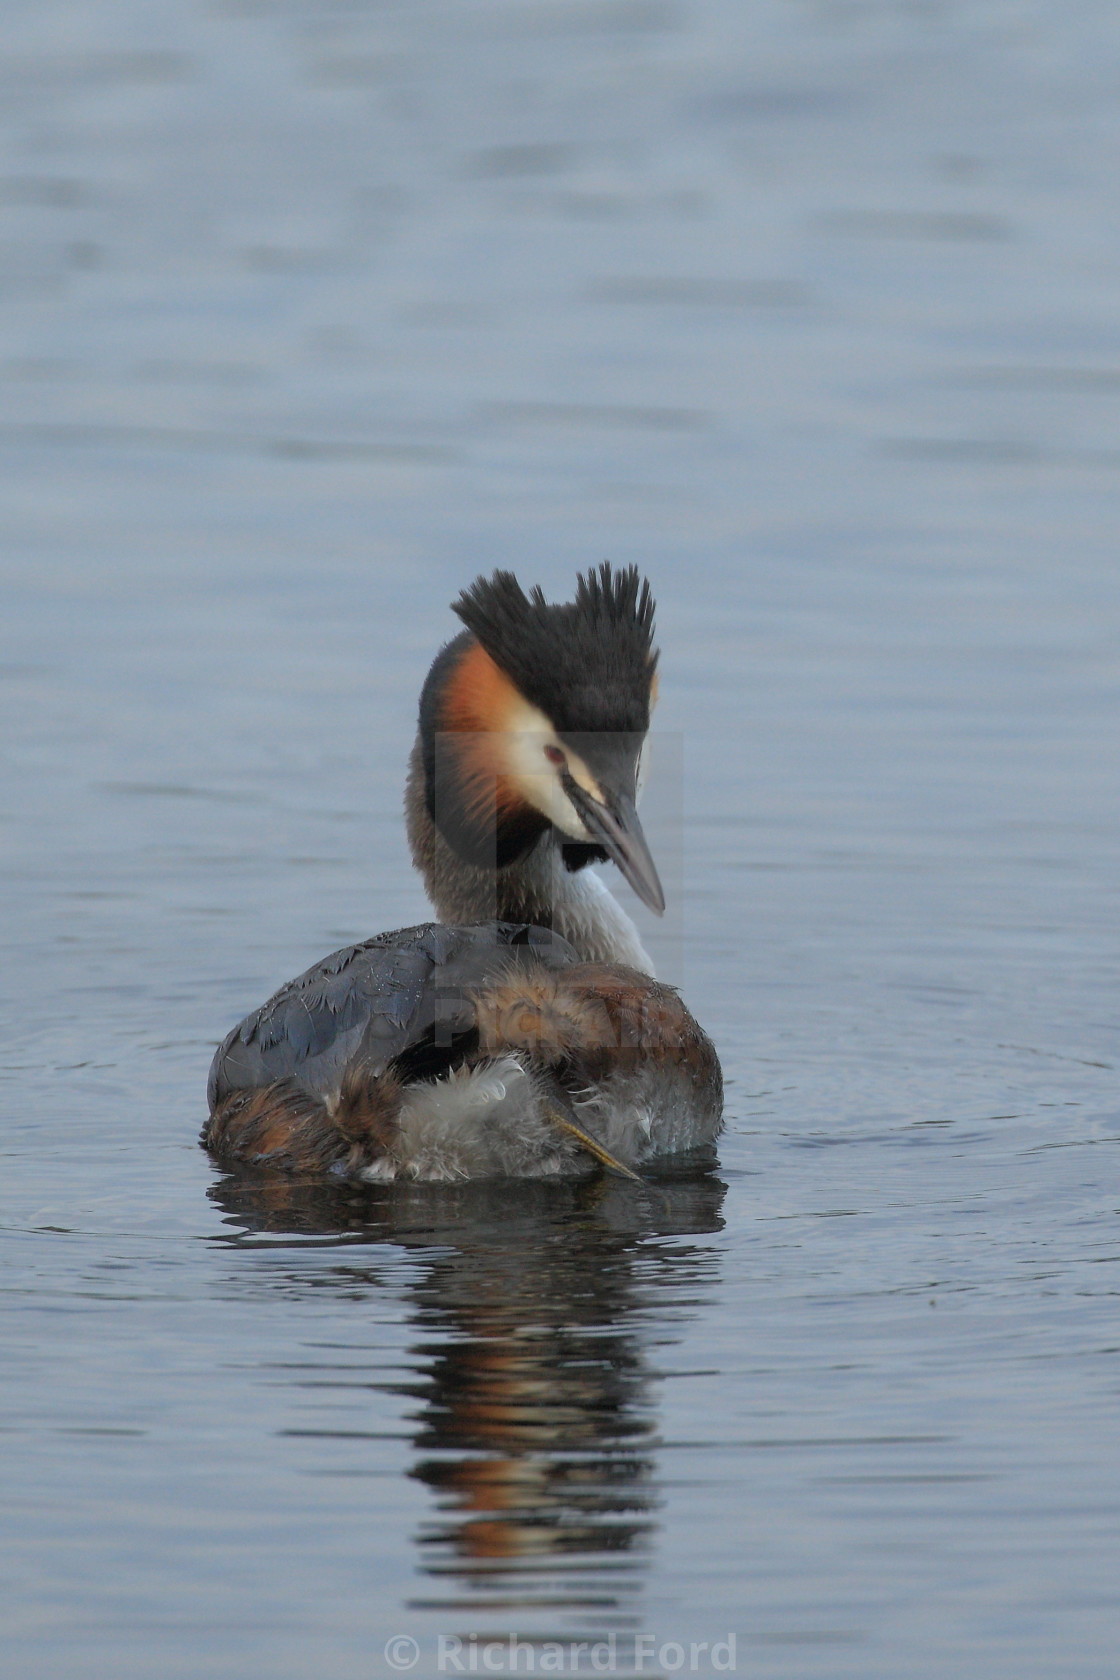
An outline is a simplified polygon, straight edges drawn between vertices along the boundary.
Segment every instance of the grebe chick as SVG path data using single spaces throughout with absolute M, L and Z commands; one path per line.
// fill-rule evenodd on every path
M 660 915 L 665 897 L 636 812 L 639 767 L 657 684 L 653 598 L 633 566 L 616 573 L 606 564 L 578 579 L 575 601 L 549 605 L 538 588 L 527 597 L 511 572 L 480 578 L 452 605 L 466 628 L 439 652 L 425 681 L 405 796 L 411 852 L 442 922 L 388 933 L 336 953 L 294 980 L 229 1033 L 214 1057 L 208 1087 L 210 1117 L 200 1139 L 217 1159 L 362 1181 L 574 1176 L 603 1163 L 621 1171 L 714 1142 L 722 1124 L 722 1077 L 714 1047 L 672 988 L 658 983 L 634 925 L 588 864 L 613 861 L 642 900 Z

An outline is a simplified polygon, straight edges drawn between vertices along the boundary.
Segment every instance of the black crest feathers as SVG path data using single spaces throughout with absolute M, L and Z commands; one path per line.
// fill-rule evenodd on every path
M 607 562 L 579 577 L 574 602 L 549 604 L 538 586 L 527 596 L 512 572 L 497 570 L 490 578 L 479 577 L 451 606 L 524 697 L 546 714 L 559 733 L 644 732 L 649 728 L 650 690 L 658 655 L 653 645 L 655 605 L 649 584 L 633 565 L 616 571 Z

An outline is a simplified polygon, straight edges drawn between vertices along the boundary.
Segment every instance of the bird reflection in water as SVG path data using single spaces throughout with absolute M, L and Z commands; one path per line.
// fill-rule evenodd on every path
M 223 1178 L 210 1193 L 241 1232 L 333 1236 L 349 1250 L 338 1286 L 350 1293 L 362 1272 L 353 1265 L 352 1244 L 390 1244 L 424 1260 L 411 1288 L 416 1378 L 391 1387 L 421 1402 L 413 1416 L 416 1457 L 411 1473 L 432 1491 L 435 1513 L 418 1537 L 419 1565 L 433 1590 L 404 1607 L 417 1611 L 550 1614 L 562 1620 L 540 1640 L 640 1626 L 642 1586 L 657 1526 L 657 1390 L 648 1350 L 680 1335 L 679 1325 L 716 1281 L 717 1251 L 692 1239 L 720 1230 L 724 1183 L 693 1165 L 691 1172 L 640 1186 L 605 1178 L 590 1183 L 395 1187 L 363 1192 L 262 1175 Z

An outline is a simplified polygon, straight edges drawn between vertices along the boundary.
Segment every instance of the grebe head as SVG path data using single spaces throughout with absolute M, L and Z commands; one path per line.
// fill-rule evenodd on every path
M 616 572 L 605 564 L 579 578 L 574 602 L 549 604 L 538 587 L 527 596 L 513 574 L 502 570 L 476 580 L 452 606 L 467 628 L 437 655 L 421 696 L 420 727 L 429 815 L 455 854 L 474 866 L 504 868 L 525 855 L 551 828 L 572 868 L 593 860 L 613 860 L 636 893 L 660 915 L 665 897 L 636 812 L 641 756 L 656 695 L 657 651 L 653 644 L 655 602 L 635 566 Z

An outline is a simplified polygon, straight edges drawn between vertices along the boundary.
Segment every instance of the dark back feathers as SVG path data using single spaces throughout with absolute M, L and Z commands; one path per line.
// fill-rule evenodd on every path
M 287 1079 L 303 1092 L 322 1097 L 337 1092 L 346 1069 L 355 1064 L 373 1076 L 398 1063 L 409 1077 L 433 1077 L 454 1062 L 456 1042 L 475 1025 L 469 989 L 521 965 L 561 969 L 578 961 L 575 951 L 559 936 L 533 926 L 499 922 L 470 927 L 429 924 L 390 932 L 336 952 L 281 988 L 268 1002 L 231 1030 L 214 1056 L 207 1090 L 211 1111 L 233 1091 L 254 1089 Z

